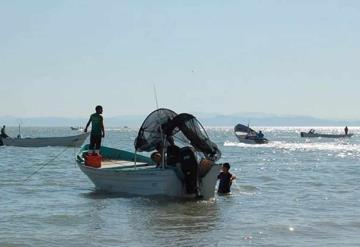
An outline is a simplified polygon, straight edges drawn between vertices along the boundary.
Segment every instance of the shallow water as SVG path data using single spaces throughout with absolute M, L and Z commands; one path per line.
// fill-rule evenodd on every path
M 265 135 L 272 142 L 264 145 L 248 145 L 238 143 L 232 132 L 232 128 L 207 128 L 208 134 L 219 146 L 223 154 L 221 162 L 228 162 L 232 165 L 231 172 L 238 177 L 232 188 L 232 194 L 228 196 L 217 196 L 211 201 L 169 201 L 162 198 L 143 198 L 139 197 L 125 198 L 114 195 L 95 192 L 93 185 L 75 165 L 74 157 L 78 149 L 58 147 L 32 148 L 0 147 L 1 160 L 0 187 L 0 246 L 203 246 L 360 246 L 360 194 L 359 190 L 360 174 L 360 128 L 350 128 L 350 132 L 356 134 L 351 138 L 342 140 L 330 139 L 308 139 L 300 138 L 300 131 L 305 131 L 310 128 L 296 128 L 292 127 L 272 128 L 262 128 Z M 108 130 L 104 145 L 125 149 L 131 151 L 137 131 L 133 129 L 114 128 Z M 22 136 L 58 136 L 80 133 L 67 128 L 22 128 Z M 344 128 L 316 128 L 320 132 L 341 133 Z M 16 128 L 7 128 L 10 135 L 17 135 Z

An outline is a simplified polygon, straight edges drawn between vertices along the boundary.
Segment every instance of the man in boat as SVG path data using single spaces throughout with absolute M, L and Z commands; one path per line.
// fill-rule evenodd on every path
M 180 161 L 180 148 L 173 143 L 171 145 L 167 147 L 167 164 L 170 165 L 174 165 L 178 162 Z
M 344 130 L 345 131 L 345 135 L 348 135 L 348 127 L 346 126 Z
M 1 138 L 5 138 L 9 137 L 5 132 L 5 127 L 7 126 L 3 125 L 2 129 L 1 127 L 1 132 L 0 136 Z
M 100 115 L 104 112 L 102 106 L 99 105 L 95 107 L 96 112 L 95 113 L 91 115 L 89 120 L 83 132 L 87 132 L 87 130 L 91 122 L 91 131 L 90 140 L 89 151 L 90 149 L 93 153 L 99 154 L 100 150 L 101 143 L 101 139 L 105 137 L 105 133 L 103 121 L 103 117 Z
M 264 135 L 261 130 L 260 130 L 258 134 L 257 135 L 258 140 L 259 139 L 263 139 L 264 137 Z
M 171 137 L 167 137 L 167 141 L 168 145 L 166 149 L 166 159 L 167 157 L 166 164 L 169 165 L 175 165 L 178 161 L 179 163 L 180 155 L 180 149 L 175 143 L 173 137 L 169 136 Z M 156 149 L 157 151 L 151 154 L 151 158 L 157 165 L 158 168 L 161 164 L 162 157 L 163 153 L 163 149 L 160 143 L 156 147 Z
M 221 194 L 225 194 L 230 193 L 230 188 L 232 184 L 232 181 L 237 178 L 229 172 L 230 166 L 230 164 L 228 163 L 224 163 L 222 167 L 222 171 L 218 176 L 219 182 L 218 193 Z

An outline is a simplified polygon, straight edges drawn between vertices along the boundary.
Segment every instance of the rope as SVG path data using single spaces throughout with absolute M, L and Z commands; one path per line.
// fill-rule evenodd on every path
M 25 178 L 23 182 L 25 183 L 26 182 L 33 176 L 38 173 L 38 172 L 49 164 L 57 158 L 66 151 L 73 146 L 68 146 L 64 149 L 54 157 L 44 163 L 41 164 L 41 167 L 40 167 L 27 177 Z

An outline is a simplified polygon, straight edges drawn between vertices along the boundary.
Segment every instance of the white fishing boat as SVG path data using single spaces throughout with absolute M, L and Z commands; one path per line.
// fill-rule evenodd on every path
M 302 137 L 311 138 L 319 137 L 326 138 L 349 138 L 353 136 L 353 134 L 331 134 L 317 133 L 316 134 L 314 129 L 312 129 L 308 132 L 300 132 L 300 136 Z
M 261 131 L 259 133 L 252 129 L 247 126 L 241 124 L 237 124 L 234 128 L 234 132 L 236 137 L 238 138 L 239 142 L 249 144 L 265 144 L 269 142 L 268 139 L 264 138 L 264 137 Z
M 88 153 L 88 144 L 82 148 L 76 159 L 79 167 L 90 179 L 95 185 L 97 190 L 136 196 L 165 196 L 181 198 L 197 198 L 208 199 L 214 196 L 216 183 L 220 168 L 220 164 L 214 163 L 222 156 L 216 145 L 210 141 L 204 129 L 194 116 L 184 113 L 178 115 L 169 109 L 158 109 L 147 117 L 139 130 L 138 135 L 134 143 L 135 149 L 134 153 L 122 150 L 105 147 L 101 147 L 100 152 L 102 159 L 101 164 L 94 166 L 87 162 L 92 155 Z M 144 151 L 152 153 L 152 158 L 137 154 Z
M 57 146 L 79 147 L 81 147 L 82 146 L 87 137 L 88 137 L 89 133 L 83 133 L 81 134 L 72 136 L 56 137 L 49 137 L 27 138 L 21 138 L 19 135 L 19 138 L 2 138 L 2 141 L 3 145 L 7 146 L 28 147 L 36 147 Z

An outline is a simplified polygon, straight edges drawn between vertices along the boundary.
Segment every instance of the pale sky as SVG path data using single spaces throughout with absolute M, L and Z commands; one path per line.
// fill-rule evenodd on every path
M 227 114 L 246 112 L 303 115 L 339 119 L 360 119 L 359 97 L 360 87 L 360 1 L 300 0 L 196 1 L 130 1 L 110 0 L 98 1 L 0 0 L 0 116 L 7 115 L 28 117 L 36 116 L 83 117 L 91 114 L 98 103 L 104 106 L 104 116 L 147 114 L 156 108 L 153 86 L 156 86 L 159 105 L 180 112 L 222 113 Z

